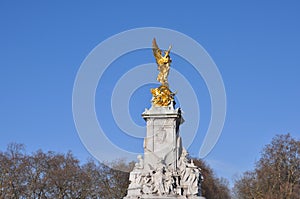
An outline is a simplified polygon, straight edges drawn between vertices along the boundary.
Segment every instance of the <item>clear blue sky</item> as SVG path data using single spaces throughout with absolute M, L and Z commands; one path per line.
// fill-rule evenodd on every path
M 83 161 L 90 156 L 80 140 L 75 127 L 72 114 L 72 90 L 77 71 L 85 58 L 92 49 L 110 36 L 129 29 L 150 26 L 168 28 L 179 31 L 194 39 L 202 45 L 217 64 L 225 85 L 227 97 L 227 116 L 222 134 L 214 150 L 205 158 L 219 175 L 230 179 L 235 175 L 252 168 L 255 161 L 259 159 L 260 151 L 265 144 L 269 143 L 274 135 L 290 132 L 293 137 L 300 138 L 300 80 L 299 76 L 300 70 L 300 5 L 299 1 L 233 1 L 187 1 L 189 3 L 165 1 L 110 1 L 106 3 L 99 1 L 0 1 L 0 8 L 0 114 L 0 150 L 5 150 L 8 143 L 14 142 L 26 144 L 28 153 L 39 149 L 66 152 L 70 150 Z M 132 113 L 138 119 L 144 107 L 132 108 Z M 110 82 L 106 81 L 102 86 L 109 87 Z M 146 63 L 153 58 L 150 50 L 150 54 Z M 144 63 L 142 55 L 138 63 Z M 143 124 L 142 120 L 136 119 L 137 123 Z M 192 156 L 197 152 L 191 151 Z

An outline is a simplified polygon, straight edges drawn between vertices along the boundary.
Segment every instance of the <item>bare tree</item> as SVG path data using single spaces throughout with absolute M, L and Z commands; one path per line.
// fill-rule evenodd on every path
M 25 154 L 24 146 L 19 144 L 10 144 L 5 153 L 0 153 L 0 198 L 69 198 L 88 198 L 85 188 L 90 186 L 90 184 L 86 185 L 90 180 L 81 168 L 77 159 L 69 152 L 65 155 L 52 152 L 44 153 L 42 151 L 38 151 L 30 156 Z
M 41 151 L 38 151 L 30 157 L 28 157 L 28 165 L 30 168 L 28 169 L 26 174 L 27 178 L 27 188 L 25 194 L 27 198 L 46 198 L 47 186 L 49 185 L 47 185 L 45 177 L 47 172 L 47 155 Z
M 194 159 L 194 164 L 201 168 L 201 172 L 204 178 L 204 180 L 202 184 L 202 195 L 208 199 L 229 199 L 231 198 L 230 193 L 230 191 L 228 187 L 228 182 L 226 179 L 222 178 L 221 179 L 216 177 L 212 169 L 202 160 L 198 159 Z
M 87 180 L 85 174 L 81 172 L 81 168 L 79 164 L 79 160 L 77 160 L 70 152 L 65 155 L 50 153 L 47 154 L 47 163 L 46 167 L 47 171 L 44 177 L 48 188 L 46 196 L 53 198 L 79 198 L 85 190 L 82 190 L 81 184 Z
M 125 196 L 127 192 L 127 188 L 129 184 L 129 173 L 124 171 L 131 171 L 134 165 L 133 163 L 126 163 L 125 160 L 115 160 L 117 161 L 96 164 L 92 161 L 90 161 L 86 164 L 82 166 L 84 170 L 88 175 L 92 181 L 91 192 L 93 196 L 100 196 L 100 198 L 104 198 L 117 199 L 121 198 Z
M 27 157 L 24 152 L 25 152 L 25 148 L 24 145 L 20 144 L 13 143 L 8 145 L 7 150 L 6 152 L 1 154 L 1 161 L 0 165 L 1 169 L 1 188 L 0 186 L 1 193 L 4 197 L 5 198 L 20 198 L 26 189 L 26 176 L 24 170 L 28 169 L 27 162 Z
M 8 194 L 7 191 L 8 193 L 9 176 L 10 171 L 9 166 L 10 168 L 10 163 L 9 159 L 4 153 L 0 152 L 0 198 L 6 198 Z
M 288 134 L 286 135 L 277 135 L 270 144 L 266 145 L 262 152 L 260 160 L 256 164 L 255 170 L 252 172 L 247 172 L 239 179 L 235 183 L 234 191 L 237 198 L 245 199 L 250 198 L 261 198 L 268 199 L 275 198 L 294 199 L 299 198 L 300 192 L 300 141 L 294 139 Z

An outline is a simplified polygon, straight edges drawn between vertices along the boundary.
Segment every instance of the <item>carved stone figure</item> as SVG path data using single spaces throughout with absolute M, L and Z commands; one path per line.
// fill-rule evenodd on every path
M 129 178 L 130 182 L 128 189 L 128 195 L 135 196 L 141 195 L 142 185 L 142 175 L 140 171 L 132 171 L 130 174 Z
M 153 193 L 157 193 L 160 196 L 164 194 L 165 194 L 164 181 L 164 168 L 162 167 L 163 168 L 159 168 L 155 171 L 153 171 L 153 175 L 154 187 Z
M 143 181 L 143 187 L 142 192 L 147 195 L 152 194 L 154 191 L 155 187 L 152 173 L 150 172 L 149 172 L 144 176 Z
M 200 194 L 199 189 L 199 185 L 201 185 L 201 179 L 202 181 L 200 170 L 197 166 L 196 167 L 191 159 L 191 163 L 189 163 L 188 158 L 187 159 L 188 154 L 186 150 L 184 148 L 182 151 L 182 154 L 178 161 L 179 169 L 181 177 L 181 184 L 187 195 L 198 195 Z
M 143 169 L 144 167 L 144 163 L 143 159 L 141 155 L 138 155 L 137 157 L 138 161 L 135 165 L 135 168 L 133 169 Z
M 174 176 L 173 178 L 171 171 L 170 173 L 169 171 L 165 173 L 165 193 L 168 194 L 175 194 L 174 191 L 175 183 Z

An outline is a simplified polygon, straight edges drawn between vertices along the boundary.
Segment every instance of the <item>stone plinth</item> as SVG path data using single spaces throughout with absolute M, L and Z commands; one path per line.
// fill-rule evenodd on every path
M 179 135 L 179 125 L 183 122 L 180 109 L 175 109 L 171 106 L 166 107 L 153 107 L 149 110 L 145 110 L 142 116 L 147 122 L 147 135 L 144 141 L 144 170 L 155 170 L 160 164 L 162 162 L 167 166 L 170 171 L 176 171 L 177 165 L 177 161 L 181 153 L 182 146 L 181 143 L 181 139 Z

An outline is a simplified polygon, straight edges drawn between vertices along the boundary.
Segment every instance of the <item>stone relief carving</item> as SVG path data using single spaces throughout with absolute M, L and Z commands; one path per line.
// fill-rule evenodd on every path
M 201 183 L 203 179 L 199 168 L 194 165 L 193 161 L 189 161 L 187 152 L 183 147 L 182 153 L 178 161 L 178 169 L 175 171 L 170 171 L 163 161 L 157 162 L 157 168 L 147 171 L 143 170 L 143 161 L 142 156 L 138 155 L 139 162 L 135 166 L 134 170 L 130 174 L 130 184 L 128 189 L 128 193 L 130 193 L 134 198 L 134 195 L 155 195 L 159 196 L 170 195 L 180 195 L 189 197 L 192 196 L 200 196 L 200 191 Z M 126 198 L 130 198 L 129 196 Z

